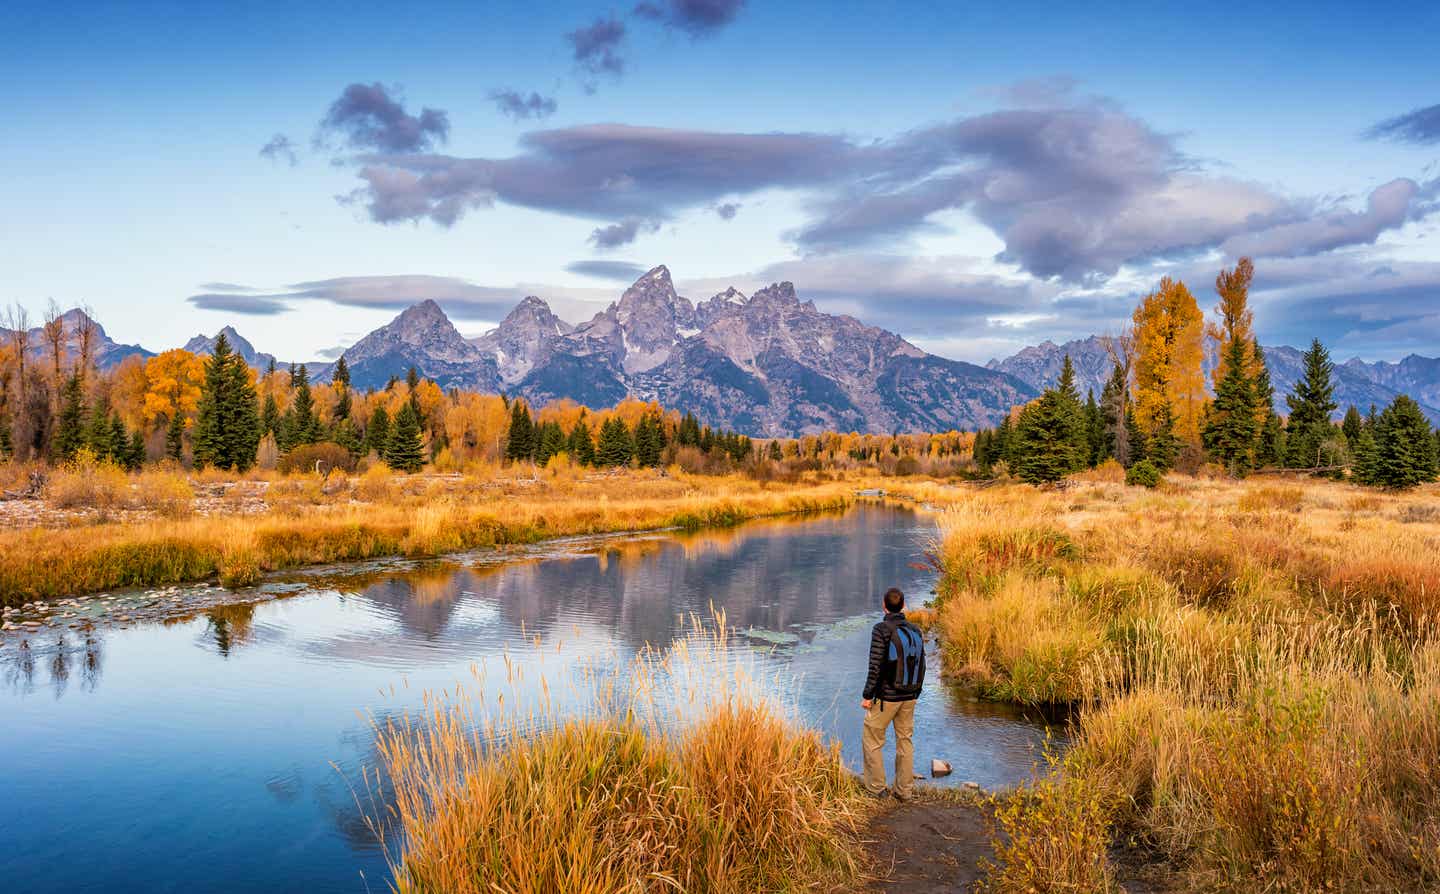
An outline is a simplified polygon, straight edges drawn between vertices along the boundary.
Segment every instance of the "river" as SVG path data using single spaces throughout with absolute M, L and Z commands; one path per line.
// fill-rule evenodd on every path
M 696 618 L 722 610 L 763 681 L 779 686 L 801 719 L 842 742 L 846 762 L 859 768 L 859 706 L 868 639 L 882 590 L 899 585 L 913 602 L 928 600 L 935 576 L 921 561 L 935 527 L 925 515 L 883 505 L 863 505 L 843 514 L 757 522 L 726 530 L 563 541 L 505 553 L 480 553 L 427 562 L 381 562 L 288 575 L 234 599 L 263 600 L 91 633 L 53 630 L 0 639 L 0 883 L 7 891 L 384 891 L 389 887 L 385 859 L 356 803 L 364 766 L 374 764 L 374 718 L 419 707 L 423 691 L 443 689 L 537 649 L 554 656 L 546 672 L 565 676 L 586 655 L 622 661 L 647 645 L 666 646 Z M 943 685 L 933 656 L 929 684 L 916 712 L 917 770 L 939 756 L 955 767 L 943 784 L 972 780 L 988 787 L 1014 783 L 1028 773 L 1044 744 L 1047 726 Z

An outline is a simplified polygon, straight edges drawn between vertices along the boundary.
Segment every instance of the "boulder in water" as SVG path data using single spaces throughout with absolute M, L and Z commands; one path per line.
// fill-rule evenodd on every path
M 932 778 L 937 778 L 949 775 L 953 771 L 949 762 L 939 759 L 932 759 L 931 766 L 931 774 Z

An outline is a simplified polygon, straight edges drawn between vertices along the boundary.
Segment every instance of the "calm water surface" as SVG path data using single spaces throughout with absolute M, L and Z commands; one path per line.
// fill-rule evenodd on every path
M 928 598 L 934 575 L 919 564 L 934 527 L 923 515 L 868 505 L 839 516 L 751 524 L 724 532 L 552 544 L 519 556 L 475 555 L 426 564 L 392 562 L 304 575 L 267 586 L 296 594 L 183 619 L 82 636 L 40 633 L 23 652 L 14 636 L 0 645 L 0 888 L 7 891 L 382 891 L 388 888 L 384 856 L 367 827 L 353 789 L 375 757 L 370 715 L 388 716 L 419 705 L 422 692 L 472 679 L 472 666 L 503 667 L 503 654 L 523 655 L 535 636 L 546 651 L 546 677 L 562 677 L 588 658 L 621 662 L 647 644 L 665 645 L 684 632 L 687 616 L 722 608 L 761 670 L 785 681 L 802 718 L 843 742 L 846 761 L 859 768 L 859 696 L 878 593 L 899 584 L 914 600 Z M 941 686 L 933 658 L 931 680 L 916 714 L 917 767 L 941 756 L 955 765 L 951 783 L 1010 784 L 1027 774 L 1046 736 L 1045 726 Z

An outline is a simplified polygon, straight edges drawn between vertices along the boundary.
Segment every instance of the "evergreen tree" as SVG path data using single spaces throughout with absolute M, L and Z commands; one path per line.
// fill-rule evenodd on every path
M 1162 472 L 1171 470 L 1184 444 L 1176 433 L 1174 416 L 1169 407 L 1165 406 L 1158 409 L 1155 415 L 1154 429 L 1146 439 L 1145 458 L 1156 468 Z
M 347 417 L 338 421 L 332 427 L 330 434 L 330 440 L 343 447 L 353 455 L 361 453 L 362 444 L 360 434 L 353 419 Z
M 363 449 L 367 454 L 374 453 L 383 459 L 388 451 L 390 440 L 391 421 L 388 413 L 383 405 L 377 405 L 374 410 L 366 427 L 363 445 Z
M 337 423 L 349 419 L 352 411 L 352 399 L 350 391 L 350 375 L 348 366 L 342 353 L 332 373 L 332 381 L 338 392 L 337 404 L 334 414 L 334 418 Z
M 1025 408 L 1021 413 L 1015 433 L 1017 443 L 1015 471 L 1018 477 L 1030 483 L 1052 482 L 1084 467 L 1088 461 L 1089 445 L 1084 411 L 1079 403 L 1071 361 L 1067 354 L 1057 386 L 1045 391 L 1039 400 Z
M 231 350 L 227 337 L 222 332 L 217 339 L 214 351 L 206 363 L 193 439 L 196 465 L 243 471 L 254 464 L 260 436 L 260 422 L 255 391 L 244 361 Z
M 515 400 L 511 407 L 511 417 L 507 437 L 506 458 L 513 462 L 532 460 L 537 452 L 537 434 L 528 408 L 523 401 Z
M 183 454 L 184 416 L 178 407 L 171 414 L 170 422 L 167 427 L 166 446 L 166 456 L 177 462 L 182 461 Z
M 1296 468 L 1312 468 L 1321 464 L 1323 444 L 1332 437 L 1333 428 L 1330 418 L 1337 406 L 1333 398 L 1332 365 L 1327 350 L 1316 338 L 1304 356 L 1305 371 L 1291 394 L 1286 398 L 1290 411 L 1286 434 L 1286 464 Z
M 78 374 L 73 374 L 66 380 L 61 396 L 62 408 L 52 444 L 52 452 L 54 459 L 64 462 L 74 459 L 77 451 L 86 444 L 87 414 L 82 386 Z
M 715 441 L 714 431 L 707 425 L 702 428 L 700 438 L 698 445 L 701 450 L 707 454 L 711 452 L 714 447 Z
M 133 470 L 139 470 L 144 464 L 146 460 L 146 449 L 144 436 L 138 429 L 132 433 L 128 452 L 127 465 Z
M 102 392 L 91 409 L 89 415 L 89 422 L 85 435 L 85 445 L 95 454 L 96 458 L 105 461 L 115 462 L 120 459 L 121 445 L 117 445 L 111 417 L 109 398 Z M 124 443 L 128 445 L 128 437 Z
M 1260 433 L 1257 446 L 1256 463 L 1258 467 L 1273 467 L 1282 465 L 1285 453 L 1284 446 L 1284 426 L 1280 417 L 1272 409 L 1266 414 L 1263 428 Z
M 1365 424 L 1363 418 L 1357 408 L 1352 403 L 1347 409 L 1342 421 L 1341 430 L 1352 451 L 1357 443 Z
M 1216 384 L 1215 396 L 1203 435 L 1203 443 L 1210 453 L 1234 475 L 1243 476 L 1254 467 L 1257 437 L 1257 403 L 1255 385 L 1250 376 L 1251 362 L 1248 350 L 1249 342 L 1240 338 L 1232 338 L 1227 342 L 1222 372 Z
M 698 421 L 694 415 L 687 411 L 682 418 L 677 433 L 677 442 L 683 446 L 698 446 L 700 439 L 700 427 Z
M 262 436 L 266 434 L 272 434 L 279 440 L 281 436 L 281 416 L 273 393 L 267 393 L 264 402 L 261 417 Z
M 602 466 L 619 466 L 628 465 L 633 454 L 633 444 L 629 430 L 622 419 L 612 415 L 601 425 L 596 451 L 596 463 Z
M 1126 373 L 1122 366 L 1117 363 L 1112 366 L 1112 372 L 1102 391 L 1100 406 L 1104 425 L 1106 456 L 1115 458 L 1124 468 L 1132 464 L 1132 451 L 1130 434 L 1129 389 Z
M 1376 452 L 1372 483 L 1391 488 L 1407 488 L 1436 480 L 1438 473 L 1435 439 L 1430 424 L 1414 400 L 1402 393 L 1381 413 L 1376 423 L 1374 436 Z
M 410 473 L 419 471 L 424 466 L 423 447 L 419 419 L 413 406 L 408 401 L 397 415 L 384 459 L 387 465 L 394 470 Z
M 130 457 L 131 438 L 118 414 L 113 414 L 110 420 L 110 435 L 109 440 L 111 447 L 110 459 L 114 462 L 128 468 L 133 468 Z
M 654 467 L 659 465 L 663 448 L 663 435 L 661 420 L 648 413 L 637 422 L 634 439 L 634 449 L 636 464 L 642 467 Z
M 566 450 L 566 438 L 558 421 L 550 420 L 539 425 L 536 440 L 536 462 L 541 465 L 545 465 L 554 456 Z
M 8 407 L 0 406 L 0 461 L 9 461 L 14 455 L 14 444 Z
M 322 429 L 318 417 L 315 412 L 313 395 L 310 389 L 307 366 L 302 364 L 291 374 L 295 393 L 291 408 L 286 414 L 285 437 L 281 446 L 287 451 L 299 446 L 317 443 L 321 440 Z
M 1147 459 L 1149 447 L 1149 439 L 1141 427 L 1132 407 L 1127 407 L 1123 429 L 1128 447 L 1128 460 L 1127 469 L 1142 461 Z
M 418 424 L 423 428 L 425 423 L 425 418 L 420 406 L 418 390 L 421 379 L 415 366 L 411 366 L 407 372 L 406 381 L 408 389 L 408 399 L 415 413 Z
M 1365 485 L 1375 485 L 1379 483 L 1378 452 L 1372 425 L 1367 424 L 1362 426 L 1354 441 L 1350 442 L 1353 463 L 1352 470 L 1355 479 Z
M 1087 392 L 1087 402 L 1085 406 L 1084 416 L 1086 423 L 1089 454 L 1086 463 L 1091 467 L 1097 466 L 1109 457 L 1107 446 L 1106 428 L 1104 415 L 1095 399 L 1093 388 Z
M 783 453 L 779 441 L 773 440 L 769 442 L 768 455 L 771 460 L 780 461 L 783 457 Z
M 583 417 L 577 421 L 567 440 L 567 452 L 574 461 L 582 465 L 591 466 L 595 465 L 595 445 L 588 425 Z

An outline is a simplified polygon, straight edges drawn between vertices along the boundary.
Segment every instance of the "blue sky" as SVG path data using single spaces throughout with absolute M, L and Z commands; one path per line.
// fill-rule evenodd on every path
M 541 294 L 571 321 L 587 317 L 623 290 L 625 272 L 665 262 L 690 298 L 786 277 L 824 309 L 853 313 L 944 355 L 980 362 L 1032 342 L 1118 330 L 1135 298 L 1166 274 L 1182 276 L 1208 311 L 1215 271 L 1242 253 L 1255 254 L 1257 326 L 1267 342 L 1301 343 L 1318 334 L 1341 356 L 1440 355 L 1440 63 L 1432 50 L 1440 9 L 1403 5 L 1111 5 L 1103 9 L 1010 3 L 989 6 L 655 0 L 648 4 L 419 4 L 408 7 L 338 4 L 7 4 L 0 16 L 0 77 L 8 85 L 0 157 L 0 303 L 90 305 L 113 337 L 159 350 L 231 322 L 260 348 L 296 360 L 329 356 L 416 299 L 437 297 L 466 334 L 479 334 L 525 294 Z

